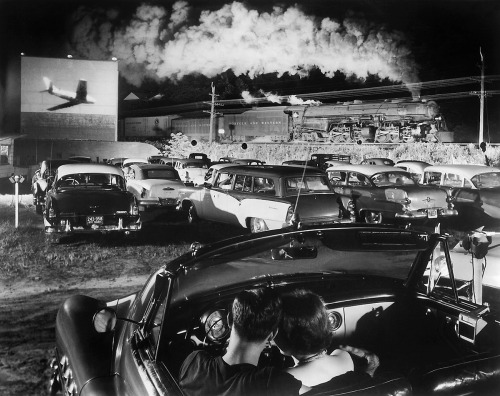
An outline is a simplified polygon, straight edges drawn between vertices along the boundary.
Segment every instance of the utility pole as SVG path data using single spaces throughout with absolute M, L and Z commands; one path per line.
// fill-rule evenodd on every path
M 215 110 L 215 104 L 216 106 L 215 100 L 217 96 L 220 96 L 216 94 L 215 93 L 215 87 L 213 83 L 213 81 L 211 84 L 212 92 L 210 95 L 212 98 L 210 105 L 211 103 L 211 110 L 209 111 L 203 111 L 209 113 L 210 113 L 210 119 L 209 140 L 210 144 L 213 140 L 213 131 L 215 116 L 221 113 L 217 113 Z
M 481 67 L 480 88 L 480 92 L 476 91 L 469 92 L 471 95 L 475 95 L 480 97 L 480 120 L 479 131 L 478 144 L 481 144 L 484 140 L 484 108 L 485 98 L 488 94 L 485 92 L 484 85 L 484 72 L 485 68 L 484 63 L 484 59 L 482 54 L 481 47 L 480 47 L 479 51 L 481 59 Z
M 479 135 L 479 139 L 478 144 L 482 143 L 484 138 L 483 137 L 484 133 L 483 129 L 484 123 L 484 99 L 485 95 L 484 88 L 484 61 L 481 49 L 481 47 L 480 46 L 481 68 L 481 86 L 480 107 L 480 116 Z

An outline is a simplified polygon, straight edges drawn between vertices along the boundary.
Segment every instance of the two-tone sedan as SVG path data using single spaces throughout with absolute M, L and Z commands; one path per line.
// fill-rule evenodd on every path
M 142 225 L 139 214 L 137 202 L 133 194 L 127 191 L 123 171 L 115 166 L 91 163 L 87 164 L 64 164 L 58 168 L 53 184 L 47 193 L 46 204 L 43 216 L 46 233 L 55 237 L 80 233 L 102 233 L 115 232 L 127 235 L 139 231 Z
M 470 230 L 482 227 L 486 230 L 500 231 L 500 168 L 490 167 L 482 165 L 436 165 L 425 168 L 421 183 L 428 185 L 438 186 L 445 190 L 453 200 L 456 209 L 459 215 L 453 223 L 456 228 Z
M 454 207 L 451 198 L 439 188 L 419 185 L 414 181 L 411 174 L 393 166 L 375 165 L 361 165 L 347 164 L 343 166 L 330 167 L 326 171 L 335 191 L 339 194 L 351 198 L 354 204 L 357 220 L 369 223 L 396 223 L 405 225 L 416 222 L 420 224 L 436 223 L 458 214 Z
M 136 198 L 142 222 L 150 221 L 164 214 L 176 214 L 177 210 L 179 189 L 183 188 L 184 184 L 181 180 L 177 171 L 172 166 L 161 164 L 134 164 L 129 167 L 127 186 L 127 190 L 133 194 Z

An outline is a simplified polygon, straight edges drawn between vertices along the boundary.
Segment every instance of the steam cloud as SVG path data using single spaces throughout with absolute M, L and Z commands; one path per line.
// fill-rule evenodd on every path
M 138 87 L 145 77 L 157 80 L 168 79 L 175 80 L 192 73 L 200 73 L 210 78 L 231 68 L 236 75 L 247 74 L 250 78 L 265 73 L 306 75 L 313 67 L 317 67 L 327 76 L 332 77 L 337 70 L 349 75 L 364 77 L 371 74 L 394 81 L 406 83 L 418 82 L 416 65 L 405 43 L 405 37 L 399 32 L 390 31 L 362 20 L 351 18 L 340 22 L 327 18 L 320 20 L 313 16 L 306 15 L 297 5 L 288 8 L 276 7 L 268 13 L 247 8 L 243 3 L 235 2 L 224 5 L 216 11 L 202 11 L 198 19 L 193 23 L 192 10 L 187 1 L 177 1 L 171 9 L 144 4 L 140 5 L 131 17 L 126 18 L 117 10 L 91 10 L 83 7 L 74 15 L 71 45 L 79 55 L 93 59 L 109 59 L 113 56 L 118 57 L 121 75 Z

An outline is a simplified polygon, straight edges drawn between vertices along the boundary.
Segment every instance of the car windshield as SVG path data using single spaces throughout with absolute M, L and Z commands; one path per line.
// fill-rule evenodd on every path
M 370 179 L 375 185 L 379 187 L 386 186 L 409 185 L 416 185 L 415 181 L 412 179 L 411 174 L 404 172 L 381 172 L 373 175 Z
M 151 169 L 147 170 L 144 170 L 144 178 L 147 179 L 161 179 L 176 180 L 180 180 L 180 179 L 176 171 L 167 169 Z
M 480 189 L 493 188 L 500 187 L 500 172 L 491 172 L 479 174 L 471 178 L 471 182 L 473 183 L 476 188 Z
M 201 255 L 182 272 L 176 282 L 173 299 L 180 301 L 192 295 L 216 289 L 223 286 L 245 282 L 250 280 L 266 282 L 275 277 L 276 283 L 281 278 L 303 275 L 330 273 L 346 273 L 390 277 L 396 279 L 405 280 L 416 257 L 428 245 L 423 234 L 403 230 L 389 231 L 367 229 L 362 231 L 347 228 L 341 232 L 327 229 L 320 231 L 296 232 L 262 237 L 246 242 L 238 243 L 205 256 Z M 193 255 L 186 255 L 187 259 L 191 259 Z M 386 250 L 380 250 L 386 244 Z M 395 247 L 400 242 L 400 247 Z
M 327 177 L 322 175 L 313 175 L 307 176 L 302 177 L 289 177 L 285 179 L 285 186 L 287 195 L 292 195 L 296 194 L 300 191 L 302 193 L 312 193 L 317 192 L 330 191 L 330 187 L 328 183 Z
M 76 188 L 74 189 L 83 188 L 96 187 L 103 188 L 101 187 L 125 190 L 125 179 L 119 175 L 102 173 L 78 173 L 76 174 L 71 174 L 65 175 L 59 178 L 56 183 L 56 188 L 60 189 L 63 188 Z

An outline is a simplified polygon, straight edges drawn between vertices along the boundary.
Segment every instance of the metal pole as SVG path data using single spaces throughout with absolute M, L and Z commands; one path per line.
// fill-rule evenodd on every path
M 481 67 L 481 77 L 480 110 L 480 115 L 479 136 L 479 143 L 480 145 L 483 141 L 483 135 L 484 113 L 484 95 L 485 97 L 484 90 L 484 61 L 482 53 L 480 47 Z
M 211 85 L 212 89 L 211 97 L 212 96 L 211 106 L 210 117 L 210 125 L 209 140 L 210 144 L 213 140 L 213 129 L 215 110 L 215 87 L 212 81 Z
M 18 228 L 19 220 L 19 184 L 17 181 L 13 184 L 15 184 L 15 228 Z

